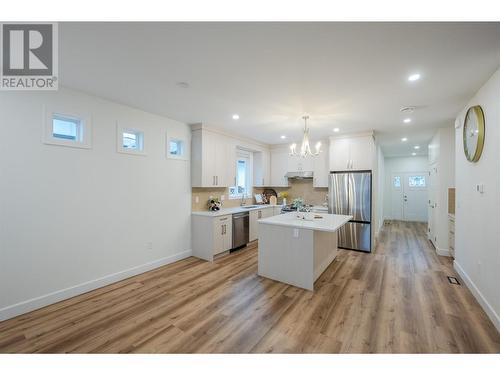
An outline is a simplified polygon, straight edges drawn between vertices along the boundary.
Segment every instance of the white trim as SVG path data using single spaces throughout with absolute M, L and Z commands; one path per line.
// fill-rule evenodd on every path
M 450 257 L 450 254 L 449 249 L 443 249 L 436 247 L 436 253 L 441 256 L 445 256 Z
M 143 129 L 132 127 L 122 126 L 117 122 L 116 132 L 117 152 L 119 153 L 133 155 L 146 156 L 146 146 L 145 139 L 146 137 L 145 132 Z M 123 147 L 123 133 L 126 132 L 133 133 L 139 136 L 137 140 L 139 144 L 139 149 L 129 149 Z
M 91 115 L 82 113 L 72 110 L 58 110 L 57 108 L 44 106 L 44 117 L 42 135 L 42 142 L 47 145 L 52 145 L 88 149 L 92 149 L 92 122 Z M 79 121 L 79 139 L 75 140 L 67 140 L 58 138 L 53 136 L 53 120 L 54 116 L 64 117 Z
M 460 276 L 475 298 L 481 306 L 488 316 L 496 328 L 499 333 L 500 331 L 500 318 L 498 314 L 494 310 L 483 295 L 463 269 L 455 259 L 454 262 L 454 268 Z
M 125 279 L 160 267 L 188 257 L 192 255 L 192 250 L 186 250 L 186 251 L 166 257 L 105 276 L 70 287 L 53 292 L 8 306 L 0 309 L 0 321 L 6 320 L 14 317 L 61 301 L 117 282 Z

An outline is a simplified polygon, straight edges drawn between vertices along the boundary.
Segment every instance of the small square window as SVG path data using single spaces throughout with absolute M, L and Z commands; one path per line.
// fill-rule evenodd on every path
M 185 144 L 185 140 L 179 138 L 175 138 L 171 137 L 167 134 L 165 138 L 165 146 L 166 158 L 173 159 L 184 160 L 188 160 L 186 153 L 187 152 Z
M 170 155 L 175 156 L 182 156 L 183 154 L 183 142 L 180 140 L 170 140 L 169 145 L 169 151 Z
M 72 114 L 69 114 L 47 110 L 46 113 L 46 119 L 44 127 L 43 140 L 45 144 L 65 146 L 81 148 L 91 148 L 91 125 L 90 116 L 84 116 Z
M 55 138 L 73 141 L 79 141 L 81 138 L 81 122 L 79 119 L 66 117 L 59 115 L 54 115 L 52 122 L 52 136 Z
M 119 152 L 124 153 L 137 154 L 144 155 L 144 132 L 136 129 L 122 128 L 119 127 L 117 135 L 118 149 Z

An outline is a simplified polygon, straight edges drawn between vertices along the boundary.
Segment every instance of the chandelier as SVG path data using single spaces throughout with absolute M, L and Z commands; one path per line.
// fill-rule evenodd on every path
M 290 147 L 290 156 L 298 156 L 302 157 L 313 156 L 317 156 L 320 154 L 321 142 L 317 142 L 315 146 L 315 150 L 314 154 L 311 150 L 309 139 L 309 130 L 307 126 L 307 120 L 310 118 L 307 115 L 302 117 L 304 120 L 304 132 L 301 146 L 299 151 L 297 151 L 297 144 L 293 143 Z

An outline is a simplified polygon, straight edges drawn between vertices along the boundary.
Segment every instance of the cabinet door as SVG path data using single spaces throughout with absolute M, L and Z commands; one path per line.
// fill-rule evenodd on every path
M 274 213 L 273 207 L 267 207 L 269 208 L 262 209 L 262 218 L 265 218 L 273 216 L 274 215 L 273 211 Z
M 314 174 L 313 181 L 313 187 L 328 187 L 328 179 L 330 170 L 328 164 L 328 156 L 329 158 L 328 147 L 322 151 L 322 153 L 313 159 L 313 170 Z
M 213 220 L 213 253 L 216 254 L 220 253 L 224 251 L 224 231 L 223 222 L 220 221 L 219 218 L 217 218 Z
M 249 240 L 250 242 L 256 240 L 258 237 L 258 222 L 257 224 L 258 216 L 258 211 L 260 210 L 253 210 L 249 212 Z
M 228 142 L 225 136 L 217 134 L 214 141 L 215 148 L 214 152 L 215 156 L 214 160 L 215 162 L 214 171 L 215 169 L 216 182 L 215 186 L 222 187 L 228 187 L 228 173 L 229 169 L 228 152 Z
M 350 139 L 349 149 L 350 161 L 350 169 L 357 170 L 373 170 L 373 162 L 375 155 L 375 146 L 374 141 L 372 136 L 364 136 L 362 137 L 354 137 Z
M 228 186 L 236 186 L 237 166 L 237 150 L 236 146 L 237 145 L 232 142 L 228 142 L 227 147 L 227 166 L 228 170 L 227 177 L 227 182 Z
M 259 152 L 254 152 L 253 165 L 254 171 L 253 175 L 254 181 L 253 180 L 254 186 L 259 187 L 270 186 L 270 157 L 269 152 L 264 150 Z
M 202 174 L 202 187 L 211 187 L 216 186 L 215 155 L 215 143 L 216 141 L 215 134 L 207 131 L 202 131 L 201 135 L 202 139 L 202 158 L 201 162 Z
M 223 225 L 224 225 L 224 251 L 230 250 L 232 247 L 232 218 L 230 215 Z
M 329 152 L 329 169 L 333 171 L 344 171 L 349 169 L 350 160 L 349 147 L 349 138 L 340 138 L 338 139 L 332 139 L 330 143 Z
M 214 225 L 213 229 L 214 231 L 213 235 L 214 239 L 214 254 L 217 254 L 226 251 L 230 249 L 232 244 L 232 215 L 227 215 L 225 216 L 217 217 L 213 219 Z
M 281 214 L 281 207 L 274 207 L 273 210 L 273 216 L 275 216 Z
M 273 150 L 270 155 L 271 163 L 271 171 L 270 182 L 271 186 L 277 187 L 282 186 L 288 186 L 288 180 L 285 176 L 287 172 L 288 164 L 288 150 Z

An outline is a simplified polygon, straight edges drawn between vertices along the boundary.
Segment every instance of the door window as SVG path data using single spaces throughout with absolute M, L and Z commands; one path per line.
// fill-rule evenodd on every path
M 425 176 L 421 175 L 417 175 L 419 176 L 409 176 L 408 179 L 408 186 L 411 187 L 424 188 L 426 187 L 426 183 Z

